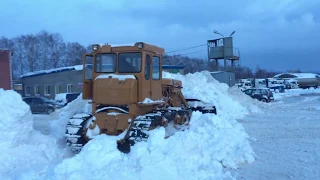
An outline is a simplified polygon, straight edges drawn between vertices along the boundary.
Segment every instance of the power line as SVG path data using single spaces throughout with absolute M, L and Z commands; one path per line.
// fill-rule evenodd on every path
M 198 50 L 200 51 L 196 51 L 182 54 L 178 54 L 178 55 L 182 55 L 193 54 L 195 53 L 207 51 L 208 50 Z
M 176 50 L 167 52 L 165 53 L 170 53 L 177 52 L 181 51 L 195 48 L 207 45 L 208 44 L 203 44 L 199 45 L 186 48 Z
M 51 60 L 65 60 L 69 58 L 64 57 L 53 58 L 41 57 L 36 57 L 20 56 L 15 56 L 18 58 L 28 59 L 30 58 L 34 60 L 44 60 L 42 59 Z M 202 44 L 200 45 L 194 46 L 186 48 L 176 50 L 172 51 L 166 52 L 166 54 L 169 53 L 177 52 L 185 50 L 192 49 L 199 47 L 201 47 L 206 45 L 208 44 Z M 179 54 L 180 55 L 194 54 L 195 53 L 207 51 L 208 50 L 199 50 L 201 51 L 196 51 L 187 53 Z

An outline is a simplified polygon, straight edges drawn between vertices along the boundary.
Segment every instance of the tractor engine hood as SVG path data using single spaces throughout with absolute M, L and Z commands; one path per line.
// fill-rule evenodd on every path
M 106 104 L 121 105 L 137 103 L 138 101 L 138 83 L 136 77 L 133 75 L 128 75 L 108 74 L 104 74 L 96 77 L 93 87 L 93 101 L 98 104 Z

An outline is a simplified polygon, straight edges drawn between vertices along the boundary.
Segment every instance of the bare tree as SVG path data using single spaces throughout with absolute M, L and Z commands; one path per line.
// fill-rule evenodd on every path
M 42 69 L 48 69 L 52 67 L 51 64 L 51 58 L 50 41 L 50 36 L 51 36 L 49 32 L 45 31 L 41 31 L 41 32 L 37 34 L 37 37 L 39 41 L 40 47 L 40 54 L 38 58 L 40 58 L 42 62 Z
M 28 70 L 32 72 L 40 69 L 39 66 L 42 63 L 40 62 L 38 57 L 40 53 L 39 43 L 38 39 L 35 35 L 31 34 L 27 34 L 29 35 L 22 35 L 21 38 L 22 45 L 25 56 L 22 58 L 26 58 L 26 59 L 28 63 Z
M 14 45 L 13 46 L 12 66 L 14 71 L 14 77 L 17 77 L 27 71 L 25 67 L 27 66 L 26 58 L 24 57 L 25 55 L 25 53 L 23 45 L 23 41 L 24 41 L 22 37 L 17 37 L 12 40 Z
M 13 50 L 13 45 L 14 45 L 12 40 L 7 38 L 3 36 L 1 37 L 0 38 L 0 48 L 12 50 L 11 51 Z
M 85 52 L 91 53 L 91 45 L 83 46 L 77 42 L 65 42 L 60 34 L 56 33 L 50 33 L 46 31 L 42 31 L 34 35 L 35 34 L 30 34 L 18 36 L 12 39 L 9 39 L 5 37 L 0 37 L 0 48 L 5 48 L 9 49 L 13 52 L 12 63 L 14 77 L 17 77 L 23 73 L 52 68 L 82 64 L 82 57 Z M 199 58 L 192 58 L 187 56 L 177 55 L 171 55 L 163 54 L 163 64 L 168 65 L 180 65 L 184 66 L 184 73 L 192 73 L 206 70 L 211 71 L 215 71 L 216 64 Z M 258 67 L 255 72 L 249 67 L 240 66 L 235 68 L 236 78 L 260 78 L 273 77 L 277 72 L 262 69 Z M 294 71 L 300 72 L 300 70 L 296 70 Z M 221 67 L 222 65 L 217 64 Z
M 66 55 L 65 57 L 66 61 L 66 65 L 70 66 L 73 65 L 78 65 L 82 64 L 82 59 L 83 55 L 86 51 L 85 47 L 80 44 L 76 42 L 72 42 L 74 43 L 67 43 L 66 46 Z
M 50 59 L 51 62 L 50 65 L 53 69 L 54 68 L 60 67 L 65 65 L 64 61 L 64 57 L 65 53 L 66 45 L 61 35 L 57 33 L 53 33 L 55 34 L 49 34 L 47 41 L 49 49 Z

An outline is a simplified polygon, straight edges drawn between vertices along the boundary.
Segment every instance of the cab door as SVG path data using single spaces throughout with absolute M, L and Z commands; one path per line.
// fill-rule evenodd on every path
M 92 93 L 93 79 L 92 81 L 93 73 L 93 56 L 90 54 L 85 54 L 83 58 L 83 65 L 84 63 L 83 72 L 83 87 L 82 98 L 85 99 L 92 99 Z
M 151 69 L 152 76 L 151 86 L 152 94 L 152 99 L 155 100 L 160 100 L 162 97 L 162 72 L 161 64 L 162 64 L 161 60 L 161 56 L 159 55 L 153 55 L 152 60 L 152 71 Z
M 147 97 L 151 99 L 152 98 L 151 79 L 152 79 L 151 76 L 151 56 L 150 54 L 146 54 L 145 59 L 144 76 L 143 90 L 144 97 Z

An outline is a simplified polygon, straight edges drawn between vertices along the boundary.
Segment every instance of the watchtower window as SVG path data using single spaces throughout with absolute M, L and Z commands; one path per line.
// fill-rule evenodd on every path
M 96 57 L 96 72 L 101 73 L 106 73 L 115 72 L 116 70 L 116 54 L 98 54 Z
M 141 72 L 142 66 L 141 57 L 141 53 L 121 53 L 119 54 L 118 67 L 118 72 L 121 73 L 136 73 Z
M 153 66 L 152 71 L 152 79 L 155 80 L 160 80 L 160 58 L 158 56 L 154 56 L 152 59 L 152 68 Z

